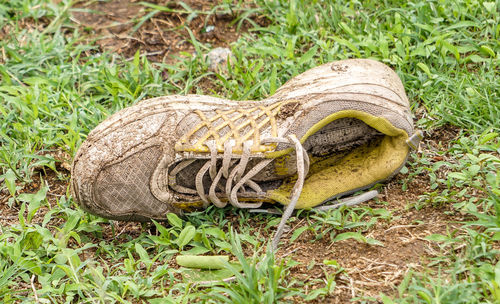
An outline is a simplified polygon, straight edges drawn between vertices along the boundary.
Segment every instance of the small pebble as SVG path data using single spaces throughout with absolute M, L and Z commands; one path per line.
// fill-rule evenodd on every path
M 209 69 L 215 72 L 225 71 L 227 68 L 227 63 L 228 57 L 230 58 L 232 57 L 232 53 L 230 49 L 228 48 L 222 48 L 218 47 L 210 51 L 206 56 L 208 61 L 209 67 Z

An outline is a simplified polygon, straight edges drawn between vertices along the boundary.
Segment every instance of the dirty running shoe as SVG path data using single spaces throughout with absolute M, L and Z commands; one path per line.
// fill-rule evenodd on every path
M 233 101 L 200 95 L 170 96 L 149 99 L 122 110 L 105 120 L 90 133 L 74 158 L 71 183 L 74 198 L 85 210 L 109 219 L 142 221 L 150 219 L 164 219 L 169 212 L 180 213 L 208 207 L 211 203 L 221 208 L 229 204 L 239 208 L 258 208 L 265 202 L 287 205 L 284 222 L 294 208 L 310 208 L 337 197 L 349 194 L 386 180 L 397 173 L 404 164 L 409 152 L 409 145 L 415 145 L 413 124 L 406 95 L 400 79 L 390 68 L 376 61 L 357 59 L 325 64 L 307 71 L 290 80 L 272 96 L 260 101 Z

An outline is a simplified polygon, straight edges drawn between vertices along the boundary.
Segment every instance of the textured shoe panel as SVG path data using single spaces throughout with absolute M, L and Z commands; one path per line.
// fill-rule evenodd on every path
M 80 147 L 74 159 L 72 169 L 72 183 L 74 190 L 75 197 L 78 201 L 91 199 L 92 183 L 103 167 L 112 162 L 116 161 L 128 153 L 133 153 L 138 149 L 144 149 L 147 145 L 151 145 L 150 141 L 157 141 L 161 140 L 157 135 L 160 131 L 162 126 L 167 120 L 167 113 L 161 113 L 154 114 L 154 112 L 142 117 L 136 107 L 132 107 L 124 111 L 118 113 L 112 117 L 121 117 L 121 120 L 115 121 L 109 128 L 104 129 L 100 126 L 94 130 Z M 103 124 L 107 124 L 106 120 Z
M 206 145 L 208 141 L 214 142 L 218 152 L 224 152 L 224 142 L 233 142 L 232 151 L 238 153 L 243 152 L 243 142 L 252 141 L 251 152 L 262 152 L 274 150 L 274 145 L 264 145 L 260 144 L 261 139 L 267 137 L 274 137 L 278 136 L 278 128 L 277 120 L 282 107 L 290 103 L 290 101 L 282 101 L 265 105 L 265 102 L 256 102 L 249 105 L 244 104 L 227 109 L 212 109 L 209 111 L 196 110 L 185 117 L 178 125 L 175 132 L 179 136 L 179 140 L 176 144 L 176 151 L 200 152 L 204 153 L 209 151 Z
M 357 101 L 333 100 L 335 101 L 323 102 L 318 104 L 313 111 L 309 111 L 303 116 L 298 118 L 288 131 L 291 134 L 295 134 L 300 138 L 305 134 L 310 127 L 325 118 L 327 115 L 344 110 L 356 110 L 368 113 L 374 116 L 386 118 L 389 121 L 396 127 L 404 130 L 409 134 L 413 134 L 413 124 L 408 122 L 405 116 L 400 115 L 400 113 L 394 112 L 384 107 L 371 105 L 370 107 L 366 103 Z
M 117 113 L 99 125 L 87 138 L 80 147 L 74 159 L 72 167 L 72 178 L 71 182 L 73 197 L 84 209 L 106 217 L 111 217 L 109 213 L 105 213 L 101 207 L 101 198 L 94 195 L 96 178 L 104 168 L 110 164 L 118 161 L 154 145 L 159 145 L 164 141 L 163 126 L 172 124 L 178 115 L 169 113 L 157 105 L 153 109 L 140 105 L 134 105 Z
M 299 100 L 305 111 L 317 111 L 316 107 L 328 101 L 335 109 L 325 113 L 332 113 L 336 111 L 354 109 L 372 114 L 378 113 L 393 123 L 397 123 L 397 127 L 402 128 L 412 135 L 413 129 L 413 123 L 407 98 L 401 81 L 395 72 L 385 65 L 376 61 L 360 59 L 356 60 L 346 60 L 320 66 L 307 71 L 293 78 L 283 86 L 271 97 L 274 101 L 294 99 Z M 334 106 L 335 102 L 343 106 Z M 372 108 L 379 108 L 374 112 Z
M 305 93 L 311 93 L 320 94 L 326 92 L 377 93 L 378 90 L 391 101 L 402 106 L 408 106 L 408 102 L 402 82 L 396 73 L 386 65 L 376 61 L 364 59 L 350 59 L 322 65 L 307 71 L 295 77 L 290 80 L 277 90 L 275 96 L 285 95 L 292 99 L 295 96 L 301 96 Z
M 150 180 L 153 172 L 157 165 L 162 152 L 161 147 L 155 146 L 136 153 L 120 161 L 104 167 L 96 179 L 94 186 L 94 201 L 99 202 L 98 208 L 103 211 L 99 215 L 106 217 L 111 217 L 130 215 L 140 215 L 146 217 L 157 217 L 162 214 L 166 214 L 169 210 L 169 205 L 157 200 L 152 194 L 150 190 Z
M 306 150 L 315 156 L 329 155 L 329 154 L 341 152 L 345 150 L 351 150 L 369 141 L 378 136 L 383 136 L 383 134 L 370 127 L 358 119 L 352 118 L 342 118 L 332 122 L 308 138 L 303 145 Z

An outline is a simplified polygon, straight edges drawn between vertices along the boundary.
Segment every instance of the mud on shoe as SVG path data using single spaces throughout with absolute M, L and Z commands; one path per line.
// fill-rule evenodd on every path
M 122 110 L 108 118 L 93 130 L 78 150 L 73 162 L 71 183 L 74 198 L 87 211 L 110 219 L 127 220 L 164 219 L 169 212 L 181 213 L 207 207 L 212 204 L 222 208 L 228 204 L 241 208 L 258 208 L 265 202 L 275 202 L 295 208 L 314 207 L 334 198 L 352 193 L 388 179 L 398 172 L 405 162 L 409 153 L 409 146 L 417 144 L 419 136 L 415 134 L 408 101 L 401 81 L 391 68 L 372 60 L 354 59 L 321 65 L 291 79 L 272 96 L 260 101 L 234 101 L 199 95 L 167 96 L 146 100 Z

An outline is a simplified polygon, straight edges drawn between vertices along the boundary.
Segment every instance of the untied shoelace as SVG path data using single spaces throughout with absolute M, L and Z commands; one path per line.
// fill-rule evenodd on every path
M 234 206 L 240 208 L 259 208 L 263 202 L 242 203 L 238 200 L 238 196 L 242 197 L 249 196 L 264 196 L 265 192 L 261 188 L 252 178 L 274 160 L 271 158 L 262 160 L 258 163 L 245 174 L 244 174 L 250 158 L 251 150 L 251 142 L 247 142 L 243 143 L 243 151 L 241 155 L 235 155 L 232 151 L 232 145 L 228 142 L 224 142 L 224 150 L 222 160 L 222 165 L 217 171 L 217 149 L 214 141 L 210 141 L 205 144 L 209 148 L 210 154 L 210 159 L 200 169 L 195 177 L 195 184 L 196 190 L 183 187 L 174 183 L 169 183 L 174 189 L 185 193 L 198 194 L 203 201 L 206 207 L 211 203 L 220 208 L 226 207 L 227 203 L 220 200 L 216 193 L 216 188 L 224 192 L 229 203 Z M 297 180 L 291 191 L 290 201 L 285 209 L 272 241 L 272 249 L 276 251 L 286 223 L 294 210 L 303 188 L 305 178 L 308 172 L 310 163 L 308 155 L 300 142 L 295 135 L 291 134 L 284 138 L 272 137 L 261 140 L 261 144 L 268 144 L 273 143 L 289 145 L 293 147 L 296 153 L 297 176 Z M 180 162 L 169 174 L 169 181 L 176 181 L 176 174 L 196 160 L 197 159 L 191 159 Z M 207 171 L 212 181 L 208 193 L 205 193 L 205 188 L 203 184 L 203 179 Z M 224 188 L 218 183 L 223 176 L 227 180 Z M 245 191 L 245 185 L 254 191 L 250 192 Z M 234 165 L 238 158 L 239 162 L 235 167 Z

